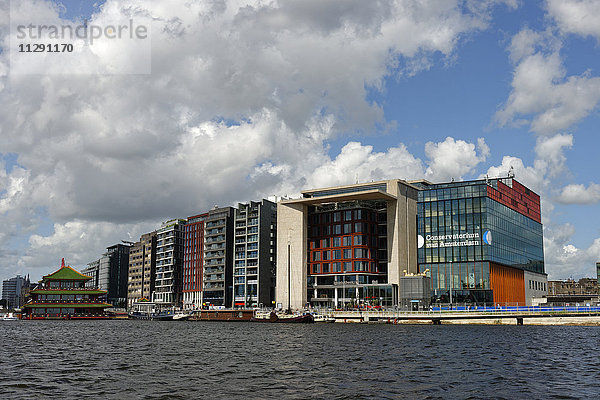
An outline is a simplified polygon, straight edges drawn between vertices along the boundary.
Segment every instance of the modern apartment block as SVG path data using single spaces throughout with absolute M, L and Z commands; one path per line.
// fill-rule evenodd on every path
M 107 251 L 103 254 L 101 258 L 92 262 L 88 263 L 88 267 L 82 270 L 83 275 L 93 277 L 85 283 L 86 287 L 97 288 L 107 291 L 107 301 L 115 306 L 121 307 L 125 307 L 127 303 L 129 256 L 130 245 L 120 243 L 107 247 Z
M 154 290 L 156 267 L 156 232 L 151 232 L 141 236 L 139 241 L 133 244 L 130 249 L 129 256 L 129 266 L 128 289 L 127 298 L 128 296 L 128 306 L 131 307 L 133 303 L 139 301 L 143 298 L 150 300 Z
M 207 213 L 204 222 L 204 242 L 203 265 L 203 281 L 202 304 L 206 306 L 218 306 L 231 307 L 232 295 L 233 288 L 232 281 L 233 259 L 233 246 L 234 218 L 235 210 L 232 206 L 231 207 L 215 208 Z
M 276 204 L 264 199 L 260 202 L 252 202 L 245 204 L 239 204 L 235 212 L 234 280 L 233 284 L 234 301 L 233 306 L 243 308 L 256 307 L 262 304 L 269 307 L 273 305 L 275 282 L 275 261 L 276 219 L 277 213 Z
M 126 307 L 127 297 L 129 262 L 129 255 L 130 245 L 120 243 L 107 247 L 107 251 L 100 260 L 99 271 L 99 282 L 108 281 L 107 298 L 109 303 L 121 307 Z
M 236 208 L 232 207 L 216 208 L 206 213 L 188 217 L 184 231 L 183 303 L 185 308 L 194 308 L 215 306 L 224 307 L 252 307 L 260 304 L 271 305 L 274 297 L 276 204 L 267 200 L 258 202 L 240 203 Z
M 209 213 L 202 214 L 188 217 L 184 231 L 184 254 L 183 277 L 183 304 L 184 308 L 199 308 L 202 303 L 203 280 L 204 244 L 204 239 L 205 221 Z
M 165 222 L 157 231 L 156 269 L 155 284 L 155 289 L 152 300 L 155 302 L 165 303 L 180 304 L 182 300 L 181 292 L 182 284 L 183 250 L 184 232 L 184 228 L 186 221 L 182 219 L 175 219 Z
M 87 264 L 86 268 L 82 269 L 81 273 L 92 278 L 85 282 L 85 287 L 90 288 L 99 288 L 99 281 L 98 277 L 100 258 Z
M 21 307 L 23 303 L 23 299 L 22 292 L 29 290 L 30 285 L 29 276 L 25 277 L 18 275 L 17 276 L 3 281 L 2 290 L 2 299 L 6 301 L 7 307 L 9 309 L 15 309 Z

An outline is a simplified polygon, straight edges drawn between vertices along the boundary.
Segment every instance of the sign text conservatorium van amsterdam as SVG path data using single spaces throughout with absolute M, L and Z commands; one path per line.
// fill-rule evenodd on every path
M 426 248 L 447 247 L 470 246 L 476 246 L 480 244 L 480 233 L 462 233 L 460 234 L 436 235 L 426 235 L 425 242 Z

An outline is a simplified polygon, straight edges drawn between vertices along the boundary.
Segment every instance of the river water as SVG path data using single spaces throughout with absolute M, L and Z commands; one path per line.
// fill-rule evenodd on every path
M 600 327 L 561 326 L 419 325 L 310 324 L 300 325 L 246 323 L 111 320 L 105 321 L 28 321 L 0 322 L 1 353 L 0 358 L 0 399 L 54 398 L 173 399 L 423 399 L 446 398 L 567 399 L 598 398 L 600 394 Z

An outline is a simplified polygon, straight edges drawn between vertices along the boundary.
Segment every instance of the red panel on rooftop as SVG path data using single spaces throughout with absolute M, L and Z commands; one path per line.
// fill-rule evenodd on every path
M 490 198 L 540 223 L 541 223 L 541 214 L 540 197 L 536 194 L 515 180 L 513 178 L 512 183 L 512 188 L 499 181 L 497 182 L 498 189 L 488 186 L 487 191 Z

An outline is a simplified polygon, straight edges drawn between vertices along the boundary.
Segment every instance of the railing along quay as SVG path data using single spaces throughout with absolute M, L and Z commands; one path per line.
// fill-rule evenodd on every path
M 400 321 L 430 321 L 434 324 L 440 324 L 445 320 L 471 320 L 494 319 L 516 319 L 518 325 L 523 325 L 523 318 L 553 318 L 595 316 L 600 317 L 600 307 L 594 306 L 553 307 L 525 306 L 511 306 L 507 307 L 479 307 L 460 309 L 454 308 L 450 309 L 439 307 L 424 311 L 392 310 L 387 309 L 377 310 L 318 310 L 317 313 L 332 317 L 341 322 L 381 322 L 396 323 Z

